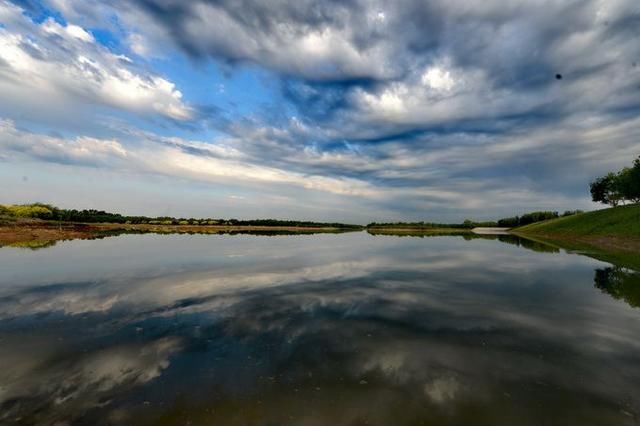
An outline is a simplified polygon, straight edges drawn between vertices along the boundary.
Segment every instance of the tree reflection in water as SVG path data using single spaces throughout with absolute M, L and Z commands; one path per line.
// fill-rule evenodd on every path
M 595 270 L 594 280 L 596 288 L 618 300 L 623 300 L 629 305 L 633 307 L 640 307 L 640 273 L 627 268 L 617 266 L 613 266 Z

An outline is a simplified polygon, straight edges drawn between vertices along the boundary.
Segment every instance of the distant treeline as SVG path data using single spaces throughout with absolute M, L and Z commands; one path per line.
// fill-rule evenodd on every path
M 5 216 L 19 218 L 34 218 L 67 222 L 94 223 L 141 224 L 162 225 L 213 225 L 236 226 L 257 226 L 292 227 L 326 228 L 355 229 L 363 228 L 359 225 L 305 221 L 266 219 L 249 220 L 200 218 L 177 218 L 165 216 L 158 217 L 136 216 L 129 216 L 92 209 L 79 210 L 73 209 L 63 209 L 47 204 L 36 203 L 21 205 L 0 205 L 0 216 Z
M 507 227 L 511 228 L 551 219 L 583 213 L 582 209 L 581 210 L 567 211 L 560 215 L 557 211 L 539 211 L 528 213 L 522 215 L 500 219 L 497 221 L 476 221 L 468 219 L 462 223 L 452 224 L 425 222 L 406 222 L 384 223 L 378 223 L 374 222 L 367 225 L 367 228 L 371 228 L 418 229 L 437 229 L 441 228 L 458 229 L 470 229 L 478 227 Z
M 593 201 L 610 205 L 614 207 L 621 203 L 629 202 L 634 203 L 640 202 L 640 156 L 634 162 L 632 167 L 626 167 L 617 172 L 611 172 L 604 176 L 598 178 L 590 184 L 590 190 Z
M 129 216 L 92 209 L 79 210 L 73 209 L 62 209 L 48 204 L 38 203 L 20 205 L 0 205 L 0 216 L 18 218 L 33 218 L 65 222 L 94 223 L 141 224 L 160 225 L 190 225 L 194 226 L 207 225 L 240 226 L 291 227 L 354 229 L 362 229 L 362 225 L 289 220 L 265 219 L 248 220 L 203 218 L 177 218 L 165 216 L 158 217 L 136 216 Z M 567 211 L 561 215 L 554 211 L 539 211 L 493 221 L 476 221 L 468 219 L 461 223 L 409 222 L 381 223 L 369 223 L 365 228 L 374 229 L 378 228 L 411 229 L 471 229 L 477 227 L 516 227 L 555 218 L 582 213 L 579 209 L 575 211 Z
M 556 211 L 541 211 L 528 213 L 521 216 L 517 216 L 501 219 L 496 222 L 499 227 L 510 227 L 508 228 L 527 225 L 533 223 L 540 222 L 545 220 L 554 219 L 562 216 L 563 217 L 579 214 L 584 212 L 581 210 L 576 210 L 572 211 L 566 211 L 561 215 Z
M 366 228 L 395 228 L 399 229 L 403 228 L 414 229 L 437 229 L 441 228 L 460 229 L 471 229 L 477 227 L 493 227 L 498 225 L 494 221 L 478 222 L 470 220 L 466 220 L 462 223 L 453 223 L 449 224 L 443 223 L 423 222 L 404 222 L 382 223 L 373 222 L 368 224 Z

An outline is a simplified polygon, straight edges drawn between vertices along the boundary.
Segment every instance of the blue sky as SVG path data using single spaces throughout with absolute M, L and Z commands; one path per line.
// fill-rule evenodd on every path
M 440 220 L 487 219 L 541 209 L 592 209 L 587 186 L 592 178 L 631 163 L 640 153 L 640 7 L 636 0 L 524 1 L 384 1 L 116 0 L 0 1 L 0 203 L 43 201 L 66 207 L 103 209 L 131 214 L 250 218 L 267 217 L 359 222 L 397 220 Z

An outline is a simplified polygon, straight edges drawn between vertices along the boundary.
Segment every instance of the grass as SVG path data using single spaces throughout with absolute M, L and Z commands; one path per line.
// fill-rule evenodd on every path
M 513 229 L 512 233 L 571 251 L 581 253 L 594 258 L 640 271 L 640 204 L 605 209 L 536 223 Z
M 640 204 L 623 206 L 574 215 L 532 224 L 517 228 L 513 231 L 524 234 L 539 234 L 563 236 L 605 236 L 628 237 L 640 238 Z

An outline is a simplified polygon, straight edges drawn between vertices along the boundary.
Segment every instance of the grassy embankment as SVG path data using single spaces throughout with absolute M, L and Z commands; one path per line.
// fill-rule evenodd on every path
M 634 268 L 640 271 L 640 204 L 611 208 L 540 222 L 513 229 L 512 233 L 570 250 L 584 253 L 601 260 Z

